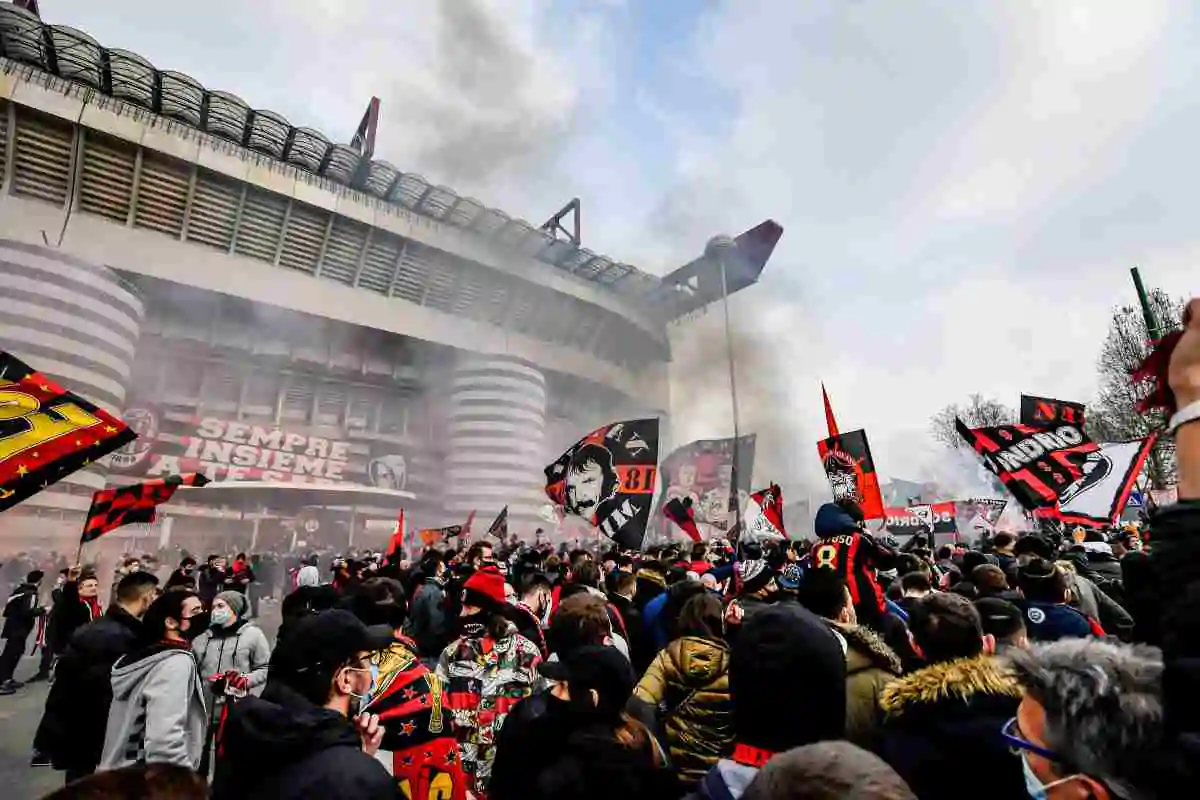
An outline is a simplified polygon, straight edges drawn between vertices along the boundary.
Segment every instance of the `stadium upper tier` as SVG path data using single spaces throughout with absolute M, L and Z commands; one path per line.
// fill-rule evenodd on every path
M 665 362 L 670 358 L 665 315 L 645 298 L 661 282 L 532 227 L 379 161 L 361 163 L 357 153 L 308 129 L 292 127 L 276 113 L 252 110 L 230 94 L 205 90 L 188 77 L 155 69 L 134 54 L 103 48 L 78 30 L 48 25 L 7 3 L 0 3 L 0 236 L 54 246 L 74 256 L 98 264 L 432 341 L 475 352 L 508 355 L 664 403 Z
M 207 89 L 186 74 L 158 69 L 140 55 L 116 48 L 105 48 L 85 33 L 66 26 L 45 24 L 31 12 L 0 2 L 0 55 L 88 86 L 108 96 L 139 106 L 341 185 L 479 235 L 629 297 L 639 297 L 659 288 L 659 280 L 630 266 L 556 238 L 552 234 L 442 186 L 434 186 L 419 174 L 402 172 L 387 161 L 369 161 L 348 145 L 336 143 L 314 129 L 295 126 L 274 111 L 254 109 L 233 93 Z

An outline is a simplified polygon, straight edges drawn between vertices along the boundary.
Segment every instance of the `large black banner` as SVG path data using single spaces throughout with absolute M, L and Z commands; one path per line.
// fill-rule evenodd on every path
M 660 471 L 662 488 L 654 518 L 666 522 L 667 518 L 663 512 L 666 503 L 672 500 L 691 500 L 692 518 L 704 536 L 722 535 L 731 530 L 738 522 L 730 508 L 735 440 L 731 438 L 696 441 L 675 449 L 663 460 Z M 736 490 L 739 494 L 737 508 L 745 508 L 748 500 L 755 456 L 756 435 L 741 436 L 736 445 L 738 474 Z
M 997 476 L 1025 509 L 1052 508 L 1072 484 L 1081 477 L 1087 456 L 1099 448 L 1083 431 L 1082 424 L 1058 423 L 1052 426 L 1004 425 L 970 429 L 960 420 L 956 420 L 958 433 L 973 447 L 987 468 Z
M 581 517 L 623 547 L 636 550 L 641 548 L 649 520 L 657 471 L 659 435 L 659 423 L 657 418 L 617 422 L 593 431 L 570 448 L 545 469 L 547 497 L 566 513 Z
M 1021 399 L 1020 424 L 1032 426 L 1052 426 L 1060 424 L 1083 426 L 1085 421 L 1085 405 L 1080 403 L 1022 394 Z

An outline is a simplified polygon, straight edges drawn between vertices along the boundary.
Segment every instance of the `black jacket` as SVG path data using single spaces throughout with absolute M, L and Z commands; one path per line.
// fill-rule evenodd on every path
M 34 749 L 50 758 L 55 769 L 64 770 L 73 767 L 94 768 L 100 761 L 112 693 L 110 672 L 115 662 L 135 649 L 141 629 L 141 622 L 118 606 L 112 606 L 103 617 L 77 630 L 58 662 L 55 680 L 50 689 L 42 718 L 35 735 Z
M 206 565 L 198 570 L 198 593 L 205 606 L 210 606 L 216 595 L 226 590 L 229 576 L 227 571 L 219 569 Z
M 213 800 L 389 800 L 398 797 L 397 786 L 380 762 L 362 751 L 360 737 L 354 724 L 336 712 L 315 705 L 290 688 L 275 681 L 269 681 L 261 698 L 249 696 L 231 706 L 224 726 L 213 786 Z
M 24 641 L 35 626 L 37 619 L 45 613 L 38 603 L 38 585 L 23 583 L 14 590 L 4 608 L 4 623 L 0 638 Z
M 883 716 L 877 753 L 892 766 L 921 800 L 937 800 L 963 797 L 964 787 L 977 786 L 981 776 L 986 776 L 989 797 L 1018 798 L 1026 795 L 1020 762 L 1014 758 L 1000 732 L 1004 725 L 1016 712 L 1022 689 L 1000 660 L 986 657 L 934 664 L 900 678 L 885 686 L 879 701 Z
M 59 595 L 53 604 L 47 643 L 53 652 L 60 655 L 64 653 L 75 631 L 92 622 L 91 611 L 79 596 L 78 583 L 74 581 L 68 581 L 62 587 Z
M 641 664 L 648 665 L 658 653 L 654 650 L 653 643 L 646 631 L 639 608 L 634 601 L 615 593 L 609 593 L 608 598 L 610 604 L 620 615 L 627 633 L 627 639 L 632 663 L 636 665 Z
M 1164 670 L 1163 682 L 1166 740 L 1162 773 L 1164 790 L 1194 783 L 1200 775 L 1200 662 L 1200 500 L 1183 500 L 1177 504 L 1160 509 L 1151 519 L 1152 543 L 1151 560 L 1160 596 L 1165 599 L 1162 612 L 1161 629 Z

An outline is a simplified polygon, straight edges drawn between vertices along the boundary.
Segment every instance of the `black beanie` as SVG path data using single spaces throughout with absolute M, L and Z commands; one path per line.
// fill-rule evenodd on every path
M 846 723 L 846 682 L 845 653 L 841 643 L 828 626 L 806 609 L 796 604 L 783 604 L 760 611 L 748 617 L 739 631 L 732 647 L 729 674 L 736 742 L 776 753 L 821 741 L 844 739 Z

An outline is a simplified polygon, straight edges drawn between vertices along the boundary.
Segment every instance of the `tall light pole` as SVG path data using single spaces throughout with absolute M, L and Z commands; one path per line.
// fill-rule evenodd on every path
M 734 439 L 733 455 L 731 465 L 731 491 L 728 510 L 734 513 L 734 528 L 741 522 L 739 487 L 740 428 L 734 348 L 732 336 L 726 263 L 728 259 L 737 257 L 737 245 L 733 238 L 726 235 L 719 235 L 710 239 L 706 246 L 706 257 L 716 262 L 719 269 L 730 384 Z

